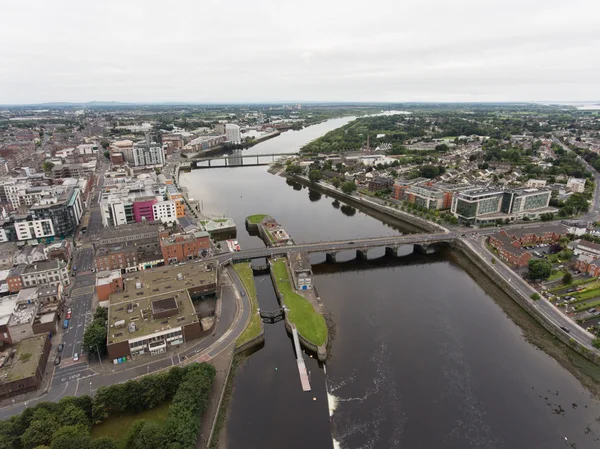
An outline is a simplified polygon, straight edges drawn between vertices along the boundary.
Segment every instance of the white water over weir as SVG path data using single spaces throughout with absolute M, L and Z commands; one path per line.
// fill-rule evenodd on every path
M 304 360 L 296 327 L 292 324 L 292 334 L 296 352 L 297 358 L 297 363 L 301 382 L 303 391 L 311 391 L 311 388 L 307 371 Z

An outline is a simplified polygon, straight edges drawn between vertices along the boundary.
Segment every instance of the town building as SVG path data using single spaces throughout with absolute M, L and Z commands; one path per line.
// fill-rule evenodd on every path
M 28 220 L 29 216 L 19 218 L 15 218 L 14 224 L 17 240 L 22 241 L 26 241 L 34 239 L 44 239 L 52 237 L 55 235 L 53 223 L 51 219 Z
M 55 236 L 61 238 L 69 237 L 74 234 L 80 222 L 83 215 L 83 206 L 79 188 L 73 187 L 54 191 L 54 195 L 50 198 L 43 199 L 29 209 L 34 219 L 42 220 L 47 219 L 51 220 Z
M 542 188 L 546 187 L 547 180 L 530 179 L 526 182 L 526 187 L 529 188 Z
M 96 276 L 96 282 L 95 287 L 99 305 L 103 307 L 108 307 L 110 295 L 116 293 L 123 291 L 123 282 L 121 270 L 115 270 L 111 271 L 106 271 L 98 272 Z
M 372 192 L 384 190 L 391 189 L 394 183 L 393 179 L 389 178 L 377 177 L 369 181 L 367 186 L 369 191 Z
M 21 275 L 25 269 L 26 265 L 19 265 L 14 267 L 10 270 L 6 280 L 8 287 L 10 293 L 14 293 L 18 292 L 22 289 L 23 285 Z
M 67 264 L 59 260 L 54 260 L 52 261 L 42 262 L 26 266 L 21 274 L 22 286 L 25 287 L 33 287 L 41 285 L 55 285 L 60 284 L 64 287 L 68 286 L 70 282 L 68 273 Z
M 158 268 L 154 270 L 139 272 L 129 276 L 123 280 L 123 291 L 110 294 L 109 302 L 107 346 L 109 358 L 113 360 L 126 359 L 143 354 L 155 355 L 164 352 L 169 348 L 197 338 L 202 335 L 203 328 L 193 302 L 209 295 L 215 295 L 217 290 L 217 270 L 215 264 L 199 263 L 188 263 L 184 265 Z
M 160 221 L 164 223 L 176 222 L 178 217 L 177 216 L 177 212 L 176 205 L 175 201 L 160 201 L 152 204 L 152 220 Z
M 138 267 L 138 250 L 135 244 L 131 243 L 122 243 L 124 244 L 105 246 L 96 246 L 96 249 L 94 261 L 94 266 L 97 271 L 101 271 L 110 270 L 108 271 L 118 270 L 125 272 L 137 271 Z
M 92 236 L 92 240 L 97 246 L 117 244 L 126 242 L 130 242 L 138 244 L 143 241 L 153 240 L 158 244 L 158 239 L 159 233 L 165 229 L 163 224 L 159 222 L 146 222 L 133 225 L 124 225 L 111 228 L 104 228 Z
M 54 166 L 51 171 L 51 176 L 53 179 L 74 178 L 85 178 L 93 175 L 96 169 L 96 161 L 78 164 L 59 164 Z
M 292 252 L 288 254 L 289 269 L 291 273 L 294 284 L 295 290 L 312 290 L 313 288 L 312 276 L 313 276 L 311 265 L 307 253 L 302 251 L 297 252 Z
M 0 355 L 0 399 L 10 398 L 20 394 L 35 390 L 40 387 L 43 377 L 46 365 L 50 354 L 51 346 L 50 340 L 48 334 L 43 334 L 22 340 L 14 347 L 4 349 Z
M 14 265 L 26 265 L 44 261 L 48 259 L 45 252 L 44 244 L 34 246 L 28 245 L 22 247 L 15 253 L 14 258 Z
M 165 161 L 165 152 L 162 145 L 152 141 L 148 132 L 145 141 L 134 143 L 131 149 L 131 155 L 128 159 L 126 152 L 125 157 L 126 161 L 135 167 L 144 166 L 162 166 Z
M 567 188 L 576 193 L 583 193 L 585 189 L 586 180 L 585 178 L 581 178 L 569 177 L 567 181 Z
M 497 249 L 500 258 L 516 266 L 521 267 L 527 266 L 528 262 L 532 257 L 530 253 L 521 247 L 518 241 L 514 241 L 505 233 L 501 232 L 492 235 L 489 239 L 491 245 Z
M 225 131 L 226 139 L 227 141 L 235 144 L 239 144 L 241 143 L 241 139 L 240 126 L 235 124 L 226 124 L 225 127 Z
M 160 240 L 160 245 L 163 258 L 165 264 L 172 264 L 195 259 L 201 257 L 205 257 L 210 249 L 210 237 L 208 233 L 203 231 L 198 231 L 191 234 L 176 234 L 164 236 Z
M 500 220 L 516 221 L 525 218 L 538 219 L 542 213 L 554 213 L 556 209 L 548 206 L 551 195 L 551 189 L 527 189 L 497 190 L 485 188 L 477 188 L 456 193 L 453 197 L 451 210 L 455 217 L 462 221 L 480 224 L 490 223 Z

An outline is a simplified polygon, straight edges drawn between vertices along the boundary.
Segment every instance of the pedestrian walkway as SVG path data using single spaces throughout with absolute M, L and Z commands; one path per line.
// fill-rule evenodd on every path
M 296 353 L 297 357 L 297 362 L 301 383 L 303 391 L 311 391 L 311 388 L 308 375 L 301 348 L 297 330 L 295 325 L 292 324 L 292 334 Z

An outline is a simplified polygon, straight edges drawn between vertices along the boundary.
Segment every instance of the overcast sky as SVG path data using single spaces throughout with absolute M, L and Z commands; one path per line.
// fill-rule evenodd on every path
M 60 101 L 213 102 L 298 101 L 479 101 L 600 100 L 600 0 L 302 0 L 298 1 L 134 0 L 0 0 L 0 104 Z

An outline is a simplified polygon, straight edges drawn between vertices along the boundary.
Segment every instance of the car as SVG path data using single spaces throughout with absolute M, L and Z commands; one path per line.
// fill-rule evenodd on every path
M 79 359 L 79 355 L 78 353 L 74 353 L 73 357 L 73 361 L 78 361 Z
M 54 365 L 59 365 L 61 361 L 61 356 L 59 355 L 55 357 L 54 361 Z
M 60 344 L 59 345 L 57 349 L 58 352 L 62 352 L 64 348 L 64 344 L 62 343 Z
M 352 244 L 356 243 L 353 241 L 349 241 L 351 242 L 347 242 L 347 244 Z
M 564 326 L 560 326 L 560 329 L 567 333 L 571 332 L 570 331 L 570 329 Z
M 589 313 L 595 313 L 597 312 L 596 308 L 591 308 L 586 311 Z
M 241 291 L 240 293 L 242 297 L 245 297 L 246 295 L 245 291 Z
M 69 325 L 69 320 L 67 319 L 66 318 L 63 322 L 63 329 L 68 329 Z
M 71 318 L 72 314 L 71 309 L 69 309 L 66 314 L 66 318 L 69 319 Z
M 575 288 L 571 288 L 566 291 L 569 293 L 571 293 L 575 291 Z

